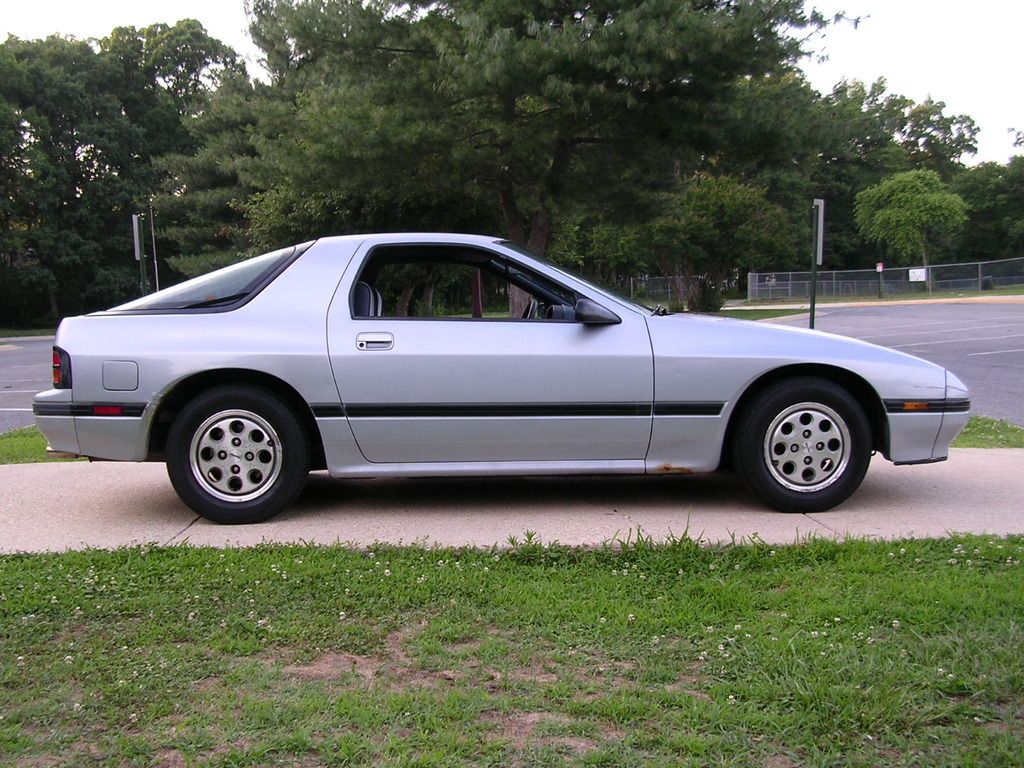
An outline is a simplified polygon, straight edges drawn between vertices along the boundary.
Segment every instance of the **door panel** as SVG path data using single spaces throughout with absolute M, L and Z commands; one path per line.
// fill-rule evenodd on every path
M 361 452 L 371 462 L 503 461 L 644 459 L 650 438 L 653 375 L 650 343 L 642 317 L 629 315 L 619 325 L 591 326 L 571 322 L 509 321 L 478 319 L 368 319 L 331 323 L 331 355 L 340 393 Z M 366 339 L 390 339 L 391 348 L 367 347 Z
M 618 324 L 592 325 L 571 321 L 574 303 L 582 294 L 552 275 L 491 248 L 457 243 L 383 243 L 357 255 L 352 270 L 343 280 L 328 317 L 328 337 L 332 365 L 341 398 L 359 448 L 368 461 L 386 463 L 589 461 L 643 460 L 648 449 L 652 421 L 653 363 L 648 329 L 641 314 L 626 312 Z

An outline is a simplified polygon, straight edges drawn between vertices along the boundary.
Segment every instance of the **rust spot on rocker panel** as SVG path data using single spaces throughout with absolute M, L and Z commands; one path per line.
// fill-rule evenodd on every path
M 655 470 L 656 473 L 667 474 L 678 474 L 687 475 L 694 474 L 694 470 L 686 467 L 675 466 L 667 463 L 658 466 Z

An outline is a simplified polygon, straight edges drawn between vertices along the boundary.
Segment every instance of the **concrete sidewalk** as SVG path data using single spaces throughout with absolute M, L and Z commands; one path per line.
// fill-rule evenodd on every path
M 315 474 L 294 508 L 266 523 L 252 526 L 217 526 L 196 517 L 176 498 L 161 464 L 63 463 L 0 466 L 0 553 L 58 551 L 90 547 L 109 548 L 141 543 L 246 546 L 267 542 L 298 542 L 372 544 L 379 542 L 485 546 L 506 544 L 507 538 L 533 531 L 544 541 L 589 546 L 642 531 L 658 540 L 685 534 L 711 543 L 754 538 L 779 545 L 812 536 L 901 538 L 944 536 L 951 532 L 1002 534 L 1024 533 L 1024 449 L 954 449 L 947 463 L 897 468 L 877 456 L 859 493 L 836 510 L 812 515 L 787 515 L 769 511 L 745 493 L 734 476 L 402 480 L 342 481 Z

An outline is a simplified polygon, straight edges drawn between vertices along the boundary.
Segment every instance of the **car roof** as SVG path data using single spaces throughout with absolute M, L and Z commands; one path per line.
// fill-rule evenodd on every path
M 375 243 L 391 243 L 395 242 L 406 243 L 412 241 L 422 243 L 461 243 L 466 244 L 489 245 L 499 242 L 504 238 L 488 235 L 453 233 L 425 232 L 405 232 L 403 233 L 372 233 L 328 236 L 320 238 L 320 242 L 339 242 L 371 241 Z

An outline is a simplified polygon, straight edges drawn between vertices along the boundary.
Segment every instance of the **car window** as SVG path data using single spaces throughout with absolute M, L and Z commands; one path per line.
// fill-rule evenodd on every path
M 586 277 L 564 265 L 554 263 L 543 256 L 538 255 L 525 248 L 507 240 L 500 240 L 500 244 L 509 249 L 523 254 L 543 263 L 551 269 L 566 276 L 585 283 L 595 283 L 595 279 Z M 649 313 L 654 312 L 660 309 L 645 304 L 639 303 L 634 299 L 624 294 L 621 289 L 599 282 L 596 283 L 601 290 L 611 295 L 617 300 L 642 312 Z
M 352 313 L 354 317 L 508 320 L 534 320 L 569 319 L 577 298 L 574 292 L 544 276 L 526 269 L 496 253 L 480 249 L 445 246 L 385 246 L 376 248 L 367 260 L 352 290 Z
M 164 310 L 177 309 L 206 309 L 233 305 L 244 300 L 259 289 L 304 246 L 292 246 L 245 260 L 116 307 L 108 311 Z

